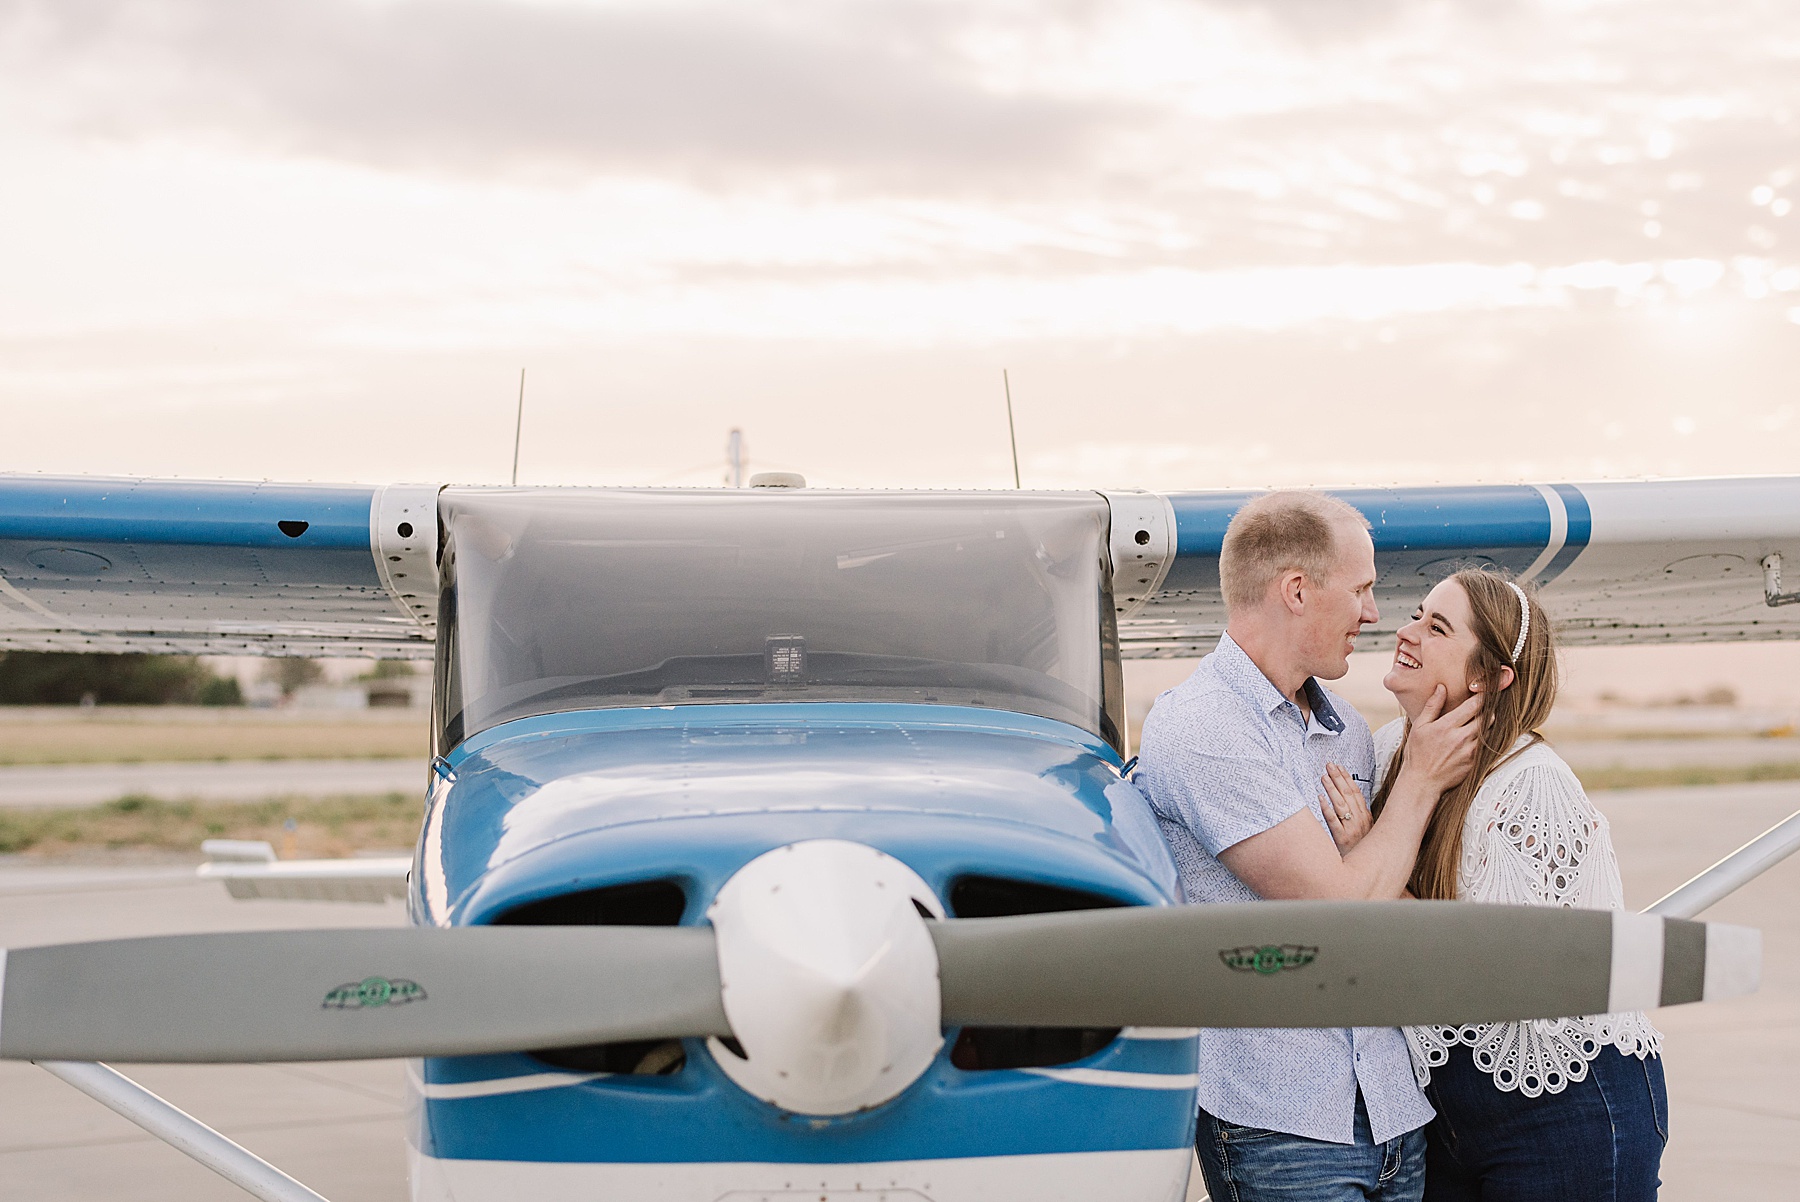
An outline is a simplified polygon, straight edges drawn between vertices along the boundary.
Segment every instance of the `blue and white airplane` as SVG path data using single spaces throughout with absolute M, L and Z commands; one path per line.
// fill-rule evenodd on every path
M 945 492 L 356 487 L 0 476 L 0 648 L 435 658 L 432 762 L 424 826 L 411 861 L 212 864 L 237 896 L 406 897 L 407 929 L 176 936 L 0 951 L 0 1057 L 37 1060 L 75 1080 L 83 1063 L 412 1057 L 411 1189 L 422 1200 L 551 1199 L 1179 1202 L 1190 1170 L 1198 1026 L 1342 1026 L 1490 1020 L 1642 1008 L 1750 992 L 1761 964 L 1757 932 L 1660 916 L 1436 903 L 1180 905 L 1172 861 L 1125 767 L 1121 658 L 1202 654 L 1222 631 L 1216 559 L 1227 520 L 1251 493 Z M 1468 561 L 1497 564 L 1537 582 L 1570 643 L 1800 638 L 1780 564 L 1800 554 L 1800 477 L 1647 483 L 1342 491 L 1372 522 L 1385 632 L 1435 580 Z M 204 1153 L 202 1135 L 90 1073 L 84 1086 L 264 1198 L 317 1197 L 240 1149 Z

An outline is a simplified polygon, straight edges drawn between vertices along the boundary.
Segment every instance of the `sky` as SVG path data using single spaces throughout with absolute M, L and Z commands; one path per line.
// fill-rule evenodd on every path
M 1009 374 L 1025 486 L 1170 488 L 1496 481 L 1792 472 L 1800 454 L 1800 6 L 1759 0 L 1040 0 L 758 0 L 0 0 L 0 470 L 293 480 L 503 482 L 509 477 L 521 368 L 526 372 L 519 473 L 522 484 L 719 484 L 728 430 L 743 428 L 752 469 L 798 470 L 819 486 L 998 487 L 1012 483 L 1002 370 Z

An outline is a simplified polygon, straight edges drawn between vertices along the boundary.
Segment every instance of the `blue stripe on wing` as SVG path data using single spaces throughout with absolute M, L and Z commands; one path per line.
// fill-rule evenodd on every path
M 1369 518 L 1383 582 L 1439 577 L 1460 562 L 1490 563 L 1523 573 L 1549 544 L 1553 527 L 1549 507 L 1539 490 L 1523 485 L 1330 490 Z M 1162 591 L 1217 590 L 1217 559 L 1227 525 L 1238 509 L 1259 491 L 1169 493 L 1176 522 L 1176 557 Z M 1570 514 L 1570 537 L 1558 565 L 1565 566 L 1586 544 L 1590 527 L 1585 499 L 1569 485 L 1559 487 Z M 1578 510 L 1580 534 L 1576 543 Z
M 22 476 L 0 476 L 0 540 L 50 542 L 329 549 L 369 550 L 372 487 Z

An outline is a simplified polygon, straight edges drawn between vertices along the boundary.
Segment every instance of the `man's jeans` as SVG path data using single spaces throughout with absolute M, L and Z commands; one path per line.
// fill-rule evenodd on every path
M 1426 1140 L 1423 1127 L 1377 1146 L 1372 1140 L 1366 1109 L 1357 1095 L 1353 1145 L 1344 1145 L 1226 1123 L 1200 1110 L 1195 1146 L 1212 1202 L 1419 1202 L 1424 1189 Z

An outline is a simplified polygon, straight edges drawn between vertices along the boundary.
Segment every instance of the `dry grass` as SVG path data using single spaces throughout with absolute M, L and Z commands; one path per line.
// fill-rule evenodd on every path
M 91 849 L 195 852 L 207 838 L 260 839 L 272 843 L 284 858 L 348 856 L 360 850 L 407 848 L 415 843 L 422 818 L 422 799 L 391 792 L 385 795 L 281 800 L 253 803 L 166 802 L 142 797 L 125 797 L 98 807 L 75 809 L 0 809 L 0 852 L 50 856 Z M 291 832 L 285 826 L 291 818 L 295 825 Z
M 1701 742 L 1729 739 L 1733 740 L 1746 739 L 1788 740 L 1796 737 L 1795 728 L 1785 725 L 1704 730 L 1680 729 L 1614 729 L 1600 726 L 1562 725 L 1551 724 L 1543 727 L 1546 737 L 1553 741 L 1572 742 L 1598 741 L 1603 742 Z
M 1607 767 L 1575 769 L 1585 789 L 1592 791 L 1618 789 L 1721 785 L 1765 781 L 1800 781 L 1800 762 L 1777 762 L 1742 765 L 1718 766 L 1681 766 L 1646 768 Z
M 260 839 L 272 843 L 284 858 L 348 856 L 362 850 L 407 848 L 415 843 L 422 818 L 422 801 L 414 796 L 391 793 L 383 795 L 280 800 L 252 803 L 169 802 L 132 795 L 92 808 L 0 809 L 0 853 L 48 857 L 101 850 L 194 853 L 207 838 Z M 1588 790 L 1714 785 L 1760 781 L 1800 781 L 1800 763 L 1772 763 L 1740 767 L 1608 768 L 1577 771 Z
M 312 759 L 423 758 L 428 755 L 429 735 L 423 715 L 408 723 L 337 721 L 262 723 L 229 722 L 213 723 L 184 722 L 161 724 L 139 721 L 80 719 L 9 723 L 0 716 L 0 766 L 84 763 Z

